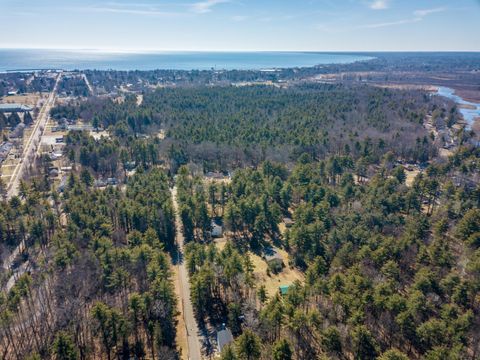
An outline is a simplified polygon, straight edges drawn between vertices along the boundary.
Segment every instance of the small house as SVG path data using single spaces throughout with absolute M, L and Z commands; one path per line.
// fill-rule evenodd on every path
M 279 287 L 279 291 L 282 296 L 285 296 L 288 292 L 288 288 L 289 290 L 290 285 L 282 285 L 280 286 Z
M 279 254 L 277 250 L 273 248 L 268 248 L 266 249 L 265 250 L 265 258 L 268 263 L 273 262 L 279 262 L 283 263 L 283 259 L 281 255 L 282 254 Z
M 27 112 L 34 111 L 32 110 L 34 109 L 29 106 L 21 104 L 13 103 L 8 103 L 4 104 L 0 104 L 0 112 L 6 113 L 19 112 Z
M 217 334 L 217 339 L 218 351 L 221 353 L 224 347 L 232 342 L 233 342 L 234 339 L 231 331 L 223 324 L 222 329 L 223 330 L 218 331 Z
M 102 188 L 107 186 L 105 185 L 107 185 L 105 181 L 101 179 L 97 179 L 99 180 L 95 180 L 94 185 L 97 188 Z
M 268 265 L 268 269 L 274 273 L 276 274 L 281 272 L 282 271 L 284 267 L 284 263 L 283 258 L 279 252 L 276 249 L 272 248 L 268 248 L 266 249 L 265 250 L 265 259 Z
M 63 157 L 63 154 L 60 152 L 52 152 L 50 156 L 51 160 L 57 160 Z
M 126 162 L 124 166 L 125 170 L 130 171 L 134 170 L 136 167 L 136 162 L 134 161 L 129 161 L 127 162 Z
M 205 176 L 207 178 L 213 180 L 221 180 L 225 178 L 224 174 L 220 172 L 207 172 Z
M 223 227 L 212 220 L 211 225 L 211 236 L 214 238 L 218 238 L 223 237 Z
M 118 180 L 115 178 L 108 178 L 106 182 L 107 185 L 113 186 L 118 184 Z

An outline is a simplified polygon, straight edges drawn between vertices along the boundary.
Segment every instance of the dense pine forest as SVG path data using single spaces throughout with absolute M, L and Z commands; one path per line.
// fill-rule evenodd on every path
M 436 154 L 435 139 L 423 126 L 423 121 L 429 113 L 435 120 L 451 127 L 459 118 L 455 104 L 419 91 L 394 91 L 367 86 L 351 86 L 319 84 L 306 84 L 283 89 L 266 86 L 162 89 L 144 94 L 142 105 L 138 106 L 135 96 L 128 96 L 121 102 L 96 98 L 84 102 L 60 106 L 52 110 L 52 116 L 58 119 L 80 117 L 98 127 L 110 130 L 121 144 L 126 144 L 130 152 L 135 151 L 138 137 L 145 138 L 145 134 L 152 135 L 146 146 L 155 148 L 156 159 L 170 159 L 178 166 L 190 161 L 226 171 L 236 167 L 248 165 L 258 166 L 264 160 L 283 162 L 295 161 L 300 155 L 306 152 L 318 159 L 331 154 L 341 154 L 355 158 L 368 157 L 376 163 L 385 152 L 392 151 L 397 156 L 406 160 L 425 162 Z M 154 132 L 163 132 L 166 137 L 165 141 L 158 141 Z
M 24 256 L 30 256 L 34 271 L 22 275 L 8 292 L 2 294 L 0 301 L 2 325 L 1 358 L 32 359 L 49 358 L 67 359 L 104 357 L 108 359 L 138 357 L 175 359 L 175 317 L 177 300 L 174 296 L 168 252 L 172 249 L 174 225 L 172 204 L 166 175 L 159 171 L 153 170 L 133 177 L 124 191 L 111 188 L 104 191 L 92 189 L 92 177 L 88 171 L 69 177 L 61 201 L 55 193 L 49 194 L 48 183 L 34 183 L 30 186 L 25 185 L 20 198 L 15 197 L 3 203 L 0 218 L 0 241 L 11 246 L 23 242 L 28 249 Z
M 431 166 L 408 188 L 405 184 L 405 173 L 401 167 L 394 167 L 388 157 L 384 158 L 378 171 L 367 183 L 357 183 L 355 170 L 336 158 L 316 162 L 308 155 L 303 155 L 291 173 L 281 166 L 266 162 L 256 170 L 240 170 L 228 185 L 203 186 L 182 169 L 178 182 L 181 195 L 184 233 L 192 240 L 187 252 L 187 264 L 191 273 L 192 299 L 201 321 L 218 326 L 225 318 L 238 340 L 222 353 L 222 359 L 272 358 L 277 359 L 349 358 L 362 359 L 474 359 L 479 356 L 478 315 L 479 268 L 478 233 L 480 221 L 478 184 L 473 188 L 467 180 L 478 172 L 479 149 L 464 149 L 444 164 Z M 285 295 L 267 294 L 255 277 L 250 256 L 272 246 L 287 249 L 290 261 L 283 265 L 300 269 L 305 273 L 304 282 L 295 282 Z M 204 235 L 209 223 L 206 209 L 216 205 L 224 219 L 229 239 L 224 249 L 220 250 Z M 295 224 L 282 234 L 278 227 L 282 216 L 292 215 Z M 458 175 L 459 183 L 451 183 Z
M 299 83 L 286 86 L 194 86 L 156 89 L 139 94 L 66 100 L 52 109 L 51 117 L 60 123 L 75 121 L 90 125 L 93 130 L 72 130 L 64 135 L 63 159 L 70 165 L 63 179 L 50 176 L 58 166 L 48 153 L 37 160 L 17 195 L 8 199 L 1 181 L 0 250 L 5 263 L 12 257 L 12 266 L 1 271 L 0 318 L 0 359 L 186 359 L 183 317 L 187 300 L 192 303 L 204 358 L 249 360 L 328 359 L 478 359 L 480 355 L 480 149 L 471 140 L 475 133 L 465 128 L 455 103 L 419 90 L 394 90 L 364 85 Z M 69 79 L 61 83 L 59 91 L 84 96 L 88 90 L 79 79 Z M 182 299 L 178 282 L 178 263 L 186 265 L 191 297 Z M 109 72 L 87 72 L 96 88 L 114 86 L 102 78 Z M 227 328 L 234 338 L 219 350 L 216 333 Z M 438 129 L 452 135 L 454 145 L 447 153 Z M 183 249 L 178 243 L 178 230 L 186 241 Z M 111 72 L 110 81 L 128 74 Z

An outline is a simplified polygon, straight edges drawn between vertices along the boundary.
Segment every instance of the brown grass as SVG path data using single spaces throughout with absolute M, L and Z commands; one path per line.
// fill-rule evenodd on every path
M 297 281 L 303 282 L 305 276 L 300 271 L 294 268 L 290 268 L 288 265 L 288 261 L 289 257 L 287 252 L 284 250 L 276 248 L 277 252 L 281 255 L 284 260 L 285 266 L 282 272 L 278 274 L 273 274 L 267 275 L 267 270 L 268 266 L 265 260 L 264 260 L 256 254 L 250 253 L 250 257 L 255 268 L 255 277 L 256 277 L 258 286 L 264 285 L 266 289 L 268 296 L 274 296 L 278 291 L 280 285 L 290 285 Z
M 297 280 L 304 282 L 304 274 L 295 268 L 290 268 L 288 264 L 289 260 L 289 255 L 284 249 L 275 248 L 278 253 L 282 256 L 285 266 L 282 272 L 276 275 L 271 273 L 269 277 L 267 274 L 268 263 L 259 256 L 251 252 L 248 253 L 254 266 L 254 276 L 255 274 L 257 288 L 263 285 L 265 286 L 268 296 L 272 296 L 276 294 L 280 285 L 291 285 Z M 221 251 L 223 250 L 228 240 L 225 238 L 220 238 L 215 240 L 216 247 Z
M 406 184 L 409 188 L 410 187 L 412 186 L 414 181 L 416 177 L 420 172 L 419 170 L 414 170 L 410 171 L 406 169 L 405 168 L 406 178 Z
M 5 103 L 17 103 L 35 107 L 40 99 L 44 98 L 46 97 L 42 94 L 36 93 L 29 93 L 27 94 L 17 95 L 5 97 L 2 102 Z

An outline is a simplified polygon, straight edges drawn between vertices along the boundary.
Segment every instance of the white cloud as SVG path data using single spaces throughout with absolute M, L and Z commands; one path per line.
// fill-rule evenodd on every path
M 195 3 L 191 4 L 191 10 L 194 12 L 201 14 L 207 13 L 212 11 L 212 7 L 213 7 L 219 4 L 226 3 L 230 2 L 230 0 L 204 0 L 206 1 L 202 1 Z
M 78 8 L 71 8 L 77 11 L 97 13 L 124 14 L 129 15 L 147 16 L 156 17 L 176 17 L 186 15 L 185 13 L 173 11 L 164 11 L 163 9 L 150 5 L 152 4 L 130 3 L 119 3 L 111 2 L 106 4 L 106 6 L 90 6 Z
M 360 26 L 357 28 L 364 29 L 370 29 L 386 27 L 393 26 L 401 25 L 410 23 L 414 23 L 422 21 L 426 17 L 432 14 L 442 12 L 446 10 L 446 8 L 433 8 L 430 9 L 417 10 L 413 12 L 413 17 L 408 19 L 402 19 L 395 21 L 369 24 Z
M 358 28 L 370 29 L 386 27 L 400 25 L 411 23 L 418 22 L 422 20 L 421 18 L 414 18 L 410 19 L 404 19 L 396 21 L 380 23 L 369 24 L 360 26 Z
M 375 0 L 371 2 L 370 1 L 369 7 L 374 10 L 383 10 L 388 8 L 389 6 L 389 0 Z
M 434 13 L 444 12 L 447 9 L 443 7 L 439 8 L 426 9 L 416 10 L 413 14 L 417 17 L 423 18 L 424 17 Z

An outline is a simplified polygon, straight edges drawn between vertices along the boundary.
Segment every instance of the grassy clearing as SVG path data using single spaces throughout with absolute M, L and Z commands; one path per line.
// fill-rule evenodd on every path
M 40 99 L 44 98 L 46 97 L 42 94 L 38 93 L 27 93 L 29 94 L 24 94 L 5 97 L 2 102 L 5 103 L 17 103 L 35 107 Z
M 281 249 L 276 249 L 278 253 L 282 256 L 285 266 L 282 272 L 278 274 L 273 274 L 267 275 L 267 270 L 268 266 L 265 260 L 264 260 L 256 254 L 250 253 L 250 257 L 255 267 L 255 274 L 258 286 L 264 285 L 266 289 L 268 296 L 272 296 L 277 292 L 280 285 L 291 285 L 297 280 L 303 282 L 304 276 L 299 270 L 290 268 L 288 265 L 288 261 L 289 257 L 287 252 Z
M 406 179 L 406 184 L 409 188 L 410 187 L 412 186 L 414 181 L 416 177 L 420 172 L 419 170 L 414 170 L 408 171 L 410 170 L 405 169 Z
M 289 256 L 287 252 L 283 249 L 275 248 L 278 253 L 283 259 L 285 266 L 282 272 L 278 274 L 273 274 L 267 275 L 268 263 L 259 256 L 249 251 L 249 255 L 255 269 L 254 274 L 256 278 L 256 282 L 257 288 L 263 285 L 265 286 L 268 296 L 272 296 L 277 292 L 280 285 L 291 285 L 297 280 L 303 282 L 304 278 L 303 273 L 298 270 L 288 266 Z M 216 239 L 215 244 L 220 251 L 223 250 L 228 240 L 224 238 Z

